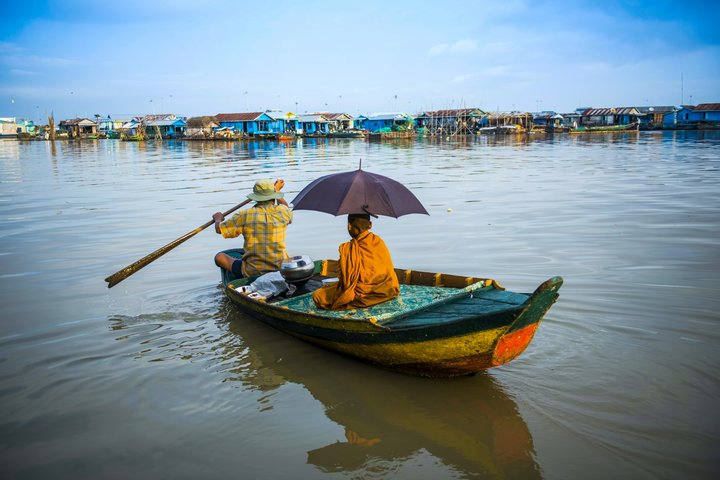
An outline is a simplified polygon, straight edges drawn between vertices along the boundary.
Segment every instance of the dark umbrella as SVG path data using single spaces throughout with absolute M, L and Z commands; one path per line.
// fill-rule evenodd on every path
M 310 210 L 328 213 L 336 216 L 344 214 L 359 213 L 368 213 L 376 217 L 382 215 L 397 218 L 403 215 L 415 213 L 428 214 L 424 207 L 409 189 L 400 183 L 390 178 L 377 174 L 365 171 L 360 168 L 358 170 L 327 175 L 314 180 L 299 193 L 292 202 L 295 210 Z

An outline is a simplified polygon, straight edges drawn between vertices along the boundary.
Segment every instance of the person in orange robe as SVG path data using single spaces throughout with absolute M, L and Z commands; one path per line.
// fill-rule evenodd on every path
M 382 239 L 369 231 L 372 226 L 369 214 L 349 214 L 348 219 L 348 231 L 352 239 L 339 247 L 340 258 L 338 264 L 338 282 L 326 286 L 315 291 L 312 298 L 319 309 L 336 310 L 367 307 L 393 299 L 399 295 L 399 284 L 388 249 Z

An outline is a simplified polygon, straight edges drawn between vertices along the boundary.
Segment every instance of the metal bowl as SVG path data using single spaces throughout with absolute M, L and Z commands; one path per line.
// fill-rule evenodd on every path
M 286 281 L 290 283 L 308 280 L 313 275 L 315 266 L 313 261 L 308 255 L 302 255 L 298 256 L 295 256 L 286 261 L 281 264 L 280 273 Z

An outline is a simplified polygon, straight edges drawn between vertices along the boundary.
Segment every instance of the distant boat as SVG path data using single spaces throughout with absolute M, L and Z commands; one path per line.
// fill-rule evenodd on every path
M 570 133 L 578 134 L 581 133 L 598 133 L 613 132 L 634 131 L 638 130 L 638 123 L 630 123 L 632 124 L 618 125 L 592 126 L 588 127 L 580 126 L 574 128 L 570 130 Z
M 288 132 L 290 133 L 278 133 L 276 138 L 280 141 L 293 141 L 297 139 L 297 135 L 292 132 Z
M 477 133 L 482 134 L 499 134 L 503 135 L 514 134 L 523 134 L 528 133 L 527 129 L 520 125 L 514 124 L 509 125 L 491 126 L 486 127 L 482 127 L 477 129 Z
M 401 131 L 379 132 L 372 132 L 368 134 L 367 138 L 371 141 L 391 140 L 402 139 L 411 139 L 415 137 L 415 132 L 411 130 L 406 131 Z
M 331 132 L 326 135 L 330 138 L 364 138 L 369 134 L 365 131 L 361 130 L 346 130 L 344 131 Z
M 256 140 L 278 140 L 280 135 L 279 133 L 274 133 L 264 132 L 260 133 L 254 132 L 249 132 L 243 139 L 258 141 Z
M 124 133 L 120 135 L 120 139 L 124 141 L 143 141 L 145 140 L 145 136 L 143 133 L 139 133 L 135 135 L 128 135 Z
M 25 141 L 34 140 L 38 137 L 35 134 L 27 132 L 20 132 L 16 135 L 18 140 L 23 140 Z

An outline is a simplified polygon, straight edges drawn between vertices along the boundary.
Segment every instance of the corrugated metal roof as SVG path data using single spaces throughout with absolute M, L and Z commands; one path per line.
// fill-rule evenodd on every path
M 720 111 L 720 103 L 708 103 L 704 104 L 699 104 L 695 106 L 694 111 Z
M 375 121 L 388 120 L 407 120 L 408 118 L 412 118 L 410 115 L 402 113 L 382 113 L 380 114 L 375 114 L 367 116 L 367 120 Z
M 187 120 L 187 126 L 197 128 L 218 126 L 219 125 L 216 118 L 211 116 L 199 116 L 197 117 L 192 117 Z
M 303 122 L 307 122 L 326 123 L 328 122 L 324 116 L 323 115 L 315 114 L 305 114 L 303 115 L 299 115 L 297 118 L 298 121 Z
M 148 121 L 144 122 L 146 126 L 163 126 L 180 125 L 184 125 L 187 123 L 181 119 L 168 119 L 166 120 L 162 120 Z
M 96 124 L 93 121 L 86 118 L 73 118 L 75 119 L 63 120 L 58 124 L 64 126 L 74 125 L 78 125 L 84 122 L 91 124 Z
M 234 122 L 253 121 L 258 119 L 265 112 L 247 112 L 243 113 L 222 113 L 215 115 L 219 122 Z
M 550 112 L 552 113 L 548 113 L 536 115 L 533 116 L 534 119 L 550 120 L 553 119 L 561 119 L 565 118 L 560 114 L 556 114 L 558 113 Z
M 652 113 L 663 113 L 672 112 L 678 109 L 673 106 L 648 106 L 646 107 L 637 107 L 638 111 L 645 114 Z
M 331 120 L 336 120 L 342 117 L 346 117 L 348 119 L 352 119 L 354 118 L 350 115 L 346 113 L 324 113 L 322 114 L 326 119 Z
M 153 114 L 151 115 L 146 115 L 143 117 L 143 121 L 147 122 L 151 121 L 168 120 L 174 120 L 178 118 L 173 114 Z
M 492 120 L 497 119 L 513 119 L 532 118 L 532 114 L 527 112 L 493 112 L 495 113 L 488 114 L 488 118 Z
M 618 112 L 613 108 L 590 108 L 583 112 L 583 116 L 597 116 L 614 115 Z
M 634 107 L 620 107 L 616 108 L 592 108 L 587 110 L 583 112 L 583 116 L 596 116 L 619 115 L 638 115 L 640 112 Z
M 477 115 L 483 115 L 486 113 L 478 108 L 466 108 L 464 109 L 451 109 L 432 111 L 423 112 L 421 115 L 431 117 L 455 117 Z

